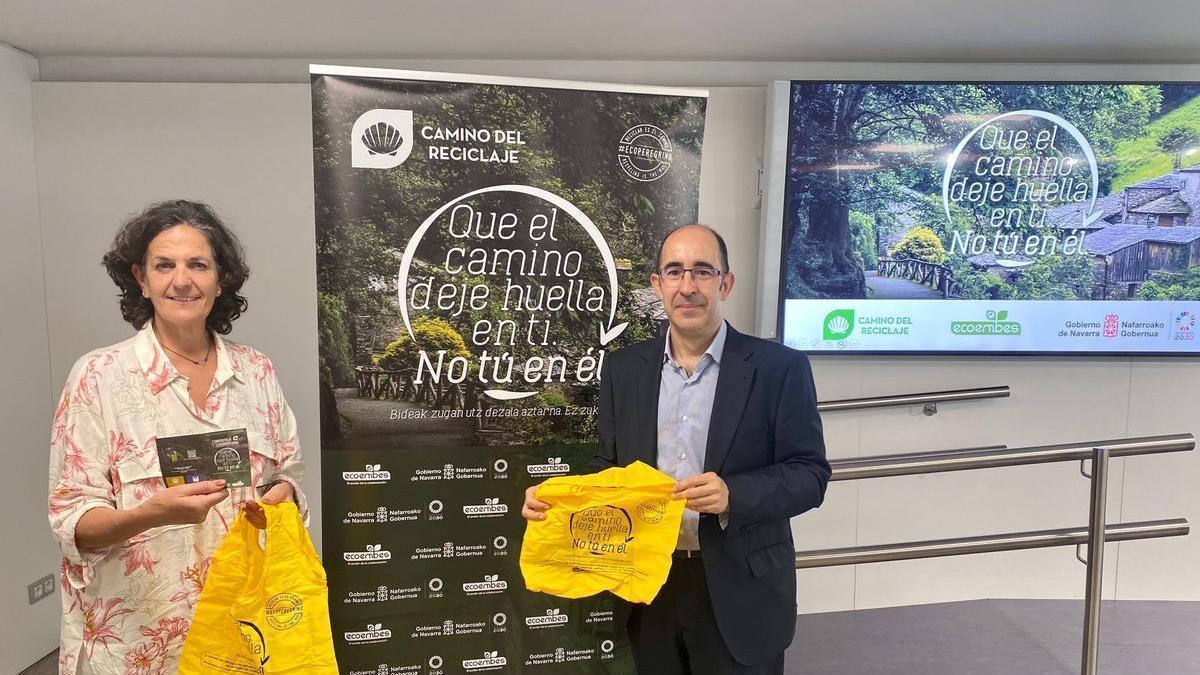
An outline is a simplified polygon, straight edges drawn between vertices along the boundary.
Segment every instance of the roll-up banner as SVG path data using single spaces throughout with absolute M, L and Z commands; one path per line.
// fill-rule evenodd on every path
M 329 579 L 332 625 L 341 673 L 360 675 L 431 675 L 469 673 L 633 673 L 623 628 L 626 609 L 608 595 L 573 601 L 526 591 L 518 564 L 524 523 L 520 515 L 524 489 L 551 476 L 585 473 L 595 446 L 598 381 L 607 353 L 653 335 L 663 312 L 648 283 L 659 237 L 673 226 L 696 221 L 706 91 L 322 66 L 311 66 L 318 285 L 324 560 Z

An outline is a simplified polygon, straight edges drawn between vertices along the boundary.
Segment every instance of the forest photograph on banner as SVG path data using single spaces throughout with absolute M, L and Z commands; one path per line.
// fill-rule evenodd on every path
M 633 672 L 618 606 L 609 596 L 571 600 L 526 591 L 519 570 L 523 491 L 551 476 L 584 473 L 595 448 L 599 375 L 611 351 L 654 335 L 664 311 L 648 284 L 659 240 L 668 230 L 696 220 L 706 95 L 704 91 L 312 66 L 324 538 L 335 640 L 343 672 L 456 673 L 490 671 L 521 673 Z

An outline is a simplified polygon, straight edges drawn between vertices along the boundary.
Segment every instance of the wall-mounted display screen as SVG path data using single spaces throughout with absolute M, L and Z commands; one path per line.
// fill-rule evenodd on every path
M 789 84 L 777 323 L 784 343 L 807 351 L 1137 354 L 1200 354 L 1200 150 L 1200 84 L 796 82 Z

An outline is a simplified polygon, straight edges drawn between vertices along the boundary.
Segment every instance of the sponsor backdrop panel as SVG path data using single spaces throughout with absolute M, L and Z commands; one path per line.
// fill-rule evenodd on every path
M 526 591 L 519 567 L 523 491 L 548 477 L 587 472 L 594 447 L 598 378 L 609 350 L 653 335 L 662 312 L 647 280 L 661 234 L 696 217 L 706 92 L 313 66 L 312 76 L 325 557 L 338 659 L 345 673 L 632 673 L 621 607 L 607 595 L 572 601 Z

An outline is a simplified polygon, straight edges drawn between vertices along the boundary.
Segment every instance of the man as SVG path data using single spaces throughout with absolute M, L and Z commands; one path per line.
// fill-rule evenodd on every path
M 669 328 L 661 337 L 610 354 L 602 374 L 598 419 L 600 445 L 596 458 L 602 466 L 627 465 L 639 459 L 676 478 L 675 496 L 688 501 L 668 579 L 651 605 L 634 607 L 628 631 L 641 675 L 708 674 L 782 674 L 784 651 L 793 638 L 796 617 L 794 554 L 789 518 L 820 505 L 830 475 L 810 366 L 803 353 L 737 332 L 723 320 L 722 306 L 735 286 L 725 243 L 714 230 L 691 224 L 670 232 L 660 246 L 658 268 L 649 280 L 667 312 Z M 536 486 L 527 490 L 523 516 L 541 520 L 548 505 L 536 499 Z

